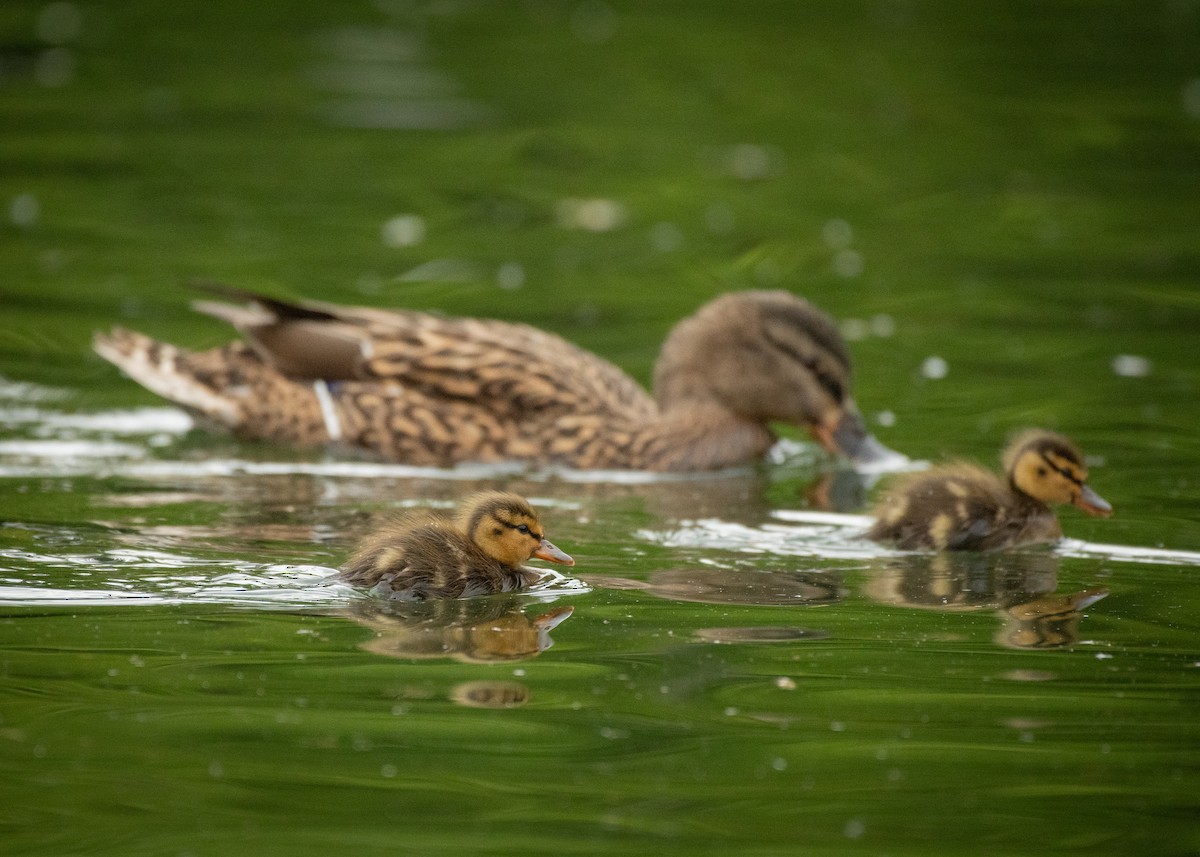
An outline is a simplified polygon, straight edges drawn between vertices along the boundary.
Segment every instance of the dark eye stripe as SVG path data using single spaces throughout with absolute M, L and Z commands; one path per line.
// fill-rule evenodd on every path
M 836 402 L 841 403 L 845 397 L 845 391 L 843 385 L 831 374 L 821 370 L 816 358 L 807 357 L 793 344 L 784 340 L 768 328 L 764 333 L 764 338 L 775 347 L 812 372 L 821 387 L 826 390 Z
M 518 530 L 524 525 L 526 528 L 526 533 L 539 541 L 544 537 L 527 525 L 523 524 L 515 524 L 509 521 L 496 517 L 496 520 L 503 525 L 511 529 Z
M 1042 453 L 1041 456 L 1048 466 L 1066 478 L 1077 486 L 1083 486 L 1083 480 L 1078 478 L 1068 470 L 1055 464 L 1046 454 Z

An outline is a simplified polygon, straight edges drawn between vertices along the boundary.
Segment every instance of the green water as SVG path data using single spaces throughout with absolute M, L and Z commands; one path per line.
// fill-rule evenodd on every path
M 11 0 L 0 7 L 0 838 L 5 854 L 1200 854 L 1200 584 L 1200 375 L 1194 344 L 1200 325 L 1200 5 L 1184 0 L 1145 3 L 717 2 L 35 3 Z M 938 558 L 893 554 L 860 541 L 860 520 L 813 514 L 830 481 L 837 512 L 860 513 L 879 487 L 794 444 L 761 471 L 690 482 L 584 480 L 555 474 L 409 471 L 203 435 L 89 352 L 91 331 L 117 323 L 199 348 L 225 341 L 220 324 L 191 314 L 183 282 L 194 275 L 295 296 L 526 320 L 603 354 L 644 382 L 669 325 L 718 292 L 745 287 L 789 287 L 843 319 L 857 367 L 856 397 L 880 440 L 918 460 L 960 455 L 990 464 L 1010 431 L 1034 423 L 1070 433 L 1091 457 L 1093 484 L 1118 510 L 1107 522 L 1064 510 L 1065 544 L 1006 556 Z M 481 486 L 505 486 L 534 498 L 586 587 L 564 583 L 534 596 L 384 616 L 324 579 L 376 513 L 401 503 L 446 504 Z M 531 620 L 568 606 L 574 612 L 540 637 Z M 1102 597 L 1072 612 L 1063 598 L 1086 591 Z

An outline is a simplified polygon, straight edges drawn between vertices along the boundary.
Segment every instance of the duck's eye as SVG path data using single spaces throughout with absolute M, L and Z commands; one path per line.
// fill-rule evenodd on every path
M 1043 476 L 1047 475 L 1047 470 L 1045 466 L 1038 466 L 1037 472 L 1039 476 Z
M 521 524 L 516 527 L 517 531 L 523 534 L 529 534 L 530 531 L 528 526 L 524 524 Z

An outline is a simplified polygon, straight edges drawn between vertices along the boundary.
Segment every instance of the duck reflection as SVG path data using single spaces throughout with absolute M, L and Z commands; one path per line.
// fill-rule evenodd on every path
M 867 475 L 848 468 L 839 468 L 822 472 L 805 486 L 801 494 L 804 498 L 806 507 L 814 510 L 844 513 L 856 512 L 864 508 L 867 502 L 868 488 L 877 479 L 877 475 Z
M 811 606 L 836 603 L 845 596 L 841 576 L 824 572 L 738 570 L 719 568 L 666 569 L 652 574 L 646 582 L 617 577 L 583 576 L 587 583 L 597 587 L 615 589 L 638 589 L 668 600 L 713 604 L 726 604 Z
M 476 599 L 418 602 L 358 602 L 340 614 L 375 632 L 374 638 L 359 645 L 366 651 L 399 659 L 427 659 L 450 658 L 469 663 L 509 662 L 535 657 L 553 644 L 549 633 L 573 613 L 572 606 L 557 607 L 536 615 L 527 614 L 521 608 L 527 601 L 515 598 L 480 598 Z
M 451 692 L 450 697 L 454 702 L 465 707 L 503 709 L 520 707 L 530 700 L 530 691 L 528 687 L 518 682 L 481 680 L 479 681 L 465 682 L 455 686 Z
M 943 554 L 909 555 L 891 560 L 873 576 L 864 588 L 864 594 L 877 601 L 914 608 L 953 612 L 997 609 L 1005 623 L 995 638 L 1000 645 L 1018 649 L 1046 649 L 1067 647 L 1078 642 L 1081 611 L 1107 595 L 1109 590 L 1096 588 L 1069 594 L 1056 593 L 1059 558 L 1048 553 Z

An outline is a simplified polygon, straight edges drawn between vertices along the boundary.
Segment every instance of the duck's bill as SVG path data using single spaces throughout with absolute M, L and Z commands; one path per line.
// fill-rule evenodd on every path
M 533 558 L 540 559 L 554 563 L 572 566 L 576 563 L 573 558 L 558 548 L 546 539 L 542 539 L 539 546 L 532 555 Z
M 885 446 L 865 429 L 860 415 L 853 411 L 846 411 L 833 430 L 828 432 L 826 437 L 818 436 L 830 451 L 841 454 L 857 465 L 874 465 L 895 460 L 907 460 L 903 455 Z
M 1112 506 L 1095 492 L 1095 491 L 1085 484 L 1082 488 L 1080 493 L 1074 501 L 1075 505 L 1092 516 L 1107 517 L 1111 516 L 1113 512 Z

